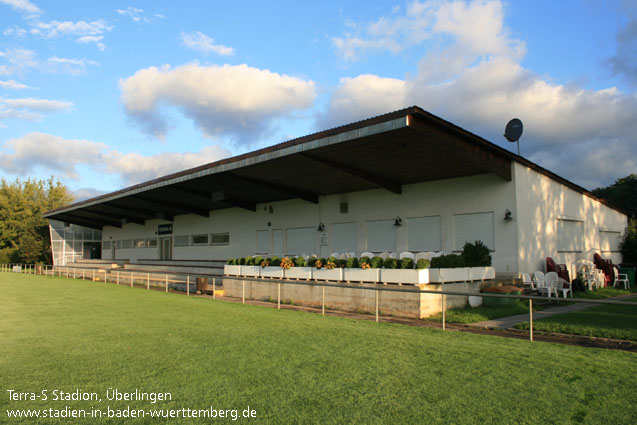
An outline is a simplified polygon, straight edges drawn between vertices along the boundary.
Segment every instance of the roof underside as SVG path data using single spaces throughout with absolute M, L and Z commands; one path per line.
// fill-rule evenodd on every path
M 400 194 L 402 185 L 407 184 L 489 173 L 493 173 L 506 180 L 511 180 L 511 153 L 413 106 L 404 110 L 297 139 L 248 154 L 216 162 L 48 212 L 44 217 L 93 228 L 108 226 L 120 227 L 126 223 L 144 224 L 145 220 L 158 218 L 172 221 L 175 215 L 194 214 L 208 217 L 210 211 L 236 207 L 256 211 L 256 204 L 299 198 L 317 204 L 319 196 L 380 188 Z

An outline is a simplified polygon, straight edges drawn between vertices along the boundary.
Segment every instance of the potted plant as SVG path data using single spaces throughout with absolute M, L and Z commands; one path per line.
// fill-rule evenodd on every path
M 261 271 L 261 277 L 268 278 L 284 278 L 284 269 L 281 268 L 281 259 L 275 255 L 274 257 L 264 260 L 261 265 L 262 266 Z
M 237 259 L 233 258 L 229 258 L 224 266 L 224 274 L 230 276 L 240 276 L 241 274 L 241 266 L 237 264 Z
M 449 254 L 438 257 L 434 257 L 431 261 L 430 275 L 429 275 L 431 283 L 462 282 L 465 282 L 469 280 L 469 268 L 465 266 L 464 256 L 453 254 Z
M 388 259 L 389 261 L 385 260 L 385 267 L 380 272 L 380 281 L 384 283 L 412 284 L 415 285 L 429 283 L 429 271 L 426 267 L 418 269 L 414 269 L 415 265 L 413 259 L 409 258 L 402 259 L 404 260 Z
M 338 281 L 343 280 L 343 269 L 336 266 L 336 262 L 334 261 L 322 259 L 318 259 L 315 264 L 315 268 L 313 271 L 313 278 L 319 280 L 323 280 Z
M 307 280 L 312 279 L 312 268 L 307 266 L 307 264 L 304 258 L 300 256 L 290 260 L 288 264 L 288 262 L 285 264 L 290 266 L 285 269 L 284 265 L 285 258 L 281 264 L 285 271 L 284 276 L 291 279 L 300 279 Z
M 346 266 L 343 271 L 343 280 L 351 282 L 368 282 L 377 283 L 379 280 L 379 269 L 371 267 L 371 260 L 367 257 L 363 257 L 359 260 L 352 258 L 348 259 Z

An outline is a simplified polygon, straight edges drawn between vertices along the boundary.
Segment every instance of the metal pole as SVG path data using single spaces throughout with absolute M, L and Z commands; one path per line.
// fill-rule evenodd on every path
M 246 280 L 242 281 L 242 303 L 245 303 L 245 281 Z
M 116 285 L 119 285 L 119 271 L 116 271 Z
M 85 269 L 83 269 L 82 278 L 84 281 L 85 279 Z
M 279 281 L 278 285 L 278 289 L 277 304 L 277 308 L 280 310 L 281 291 L 281 285 Z
M 168 290 L 168 276 L 166 273 L 165 278 L 165 291 L 167 294 Z
M 77 269 L 73 268 L 73 279 L 76 279 L 76 270 Z
M 325 315 L 325 286 L 322 286 L 322 315 Z
M 95 269 L 93 269 L 92 276 L 92 281 L 95 282 Z
M 442 297 L 442 330 L 444 331 L 446 328 L 446 319 L 445 314 L 446 316 L 445 307 L 445 296 L 443 292 Z
M 187 293 L 188 297 L 190 293 L 189 286 L 190 286 L 189 281 L 189 274 L 187 277 Z
M 375 321 L 378 322 L 379 320 L 379 292 L 377 291 L 375 291 Z
M 149 290 L 150 275 L 151 274 L 147 273 L 147 290 Z
M 68 280 L 69 276 L 69 270 L 67 266 L 66 271 L 66 277 Z
M 213 299 L 216 299 L 216 278 L 213 277 L 212 279 L 213 281 Z
M 530 341 L 533 341 L 533 300 L 531 299 L 529 299 L 529 310 L 530 324 L 530 328 L 529 335 Z
M 133 287 L 134 273 L 135 272 L 131 272 L 130 278 L 131 278 L 130 285 L 131 289 Z

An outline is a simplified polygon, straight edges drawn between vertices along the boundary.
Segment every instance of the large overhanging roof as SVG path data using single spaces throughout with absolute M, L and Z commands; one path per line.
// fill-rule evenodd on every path
M 415 106 L 406 109 L 307 136 L 242 155 L 211 163 L 47 212 L 44 217 L 93 228 L 108 226 L 120 227 L 126 223 L 144 224 L 145 220 L 158 218 L 171 221 L 175 215 L 192 214 L 208 217 L 211 211 L 234 207 L 255 211 L 257 204 L 299 198 L 311 203 L 318 203 L 319 196 L 380 188 L 399 194 L 405 184 L 491 173 L 507 181 L 511 181 L 511 161 L 515 160 L 533 168 L 581 192 L 593 196 L 584 189 L 516 155 L 423 110 Z

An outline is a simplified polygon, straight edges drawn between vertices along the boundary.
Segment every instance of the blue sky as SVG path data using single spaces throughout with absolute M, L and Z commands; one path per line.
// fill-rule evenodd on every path
M 81 197 L 111 191 L 162 175 L 415 104 L 508 149 L 516 149 L 501 136 L 507 120 L 518 116 L 526 124 L 521 146 L 523 156 L 589 189 L 606 185 L 637 170 L 637 6 L 634 2 L 552 1 L 439 1 L 257 2 L 113 2 L 0 0 L 0 178 L 57 177 Z

